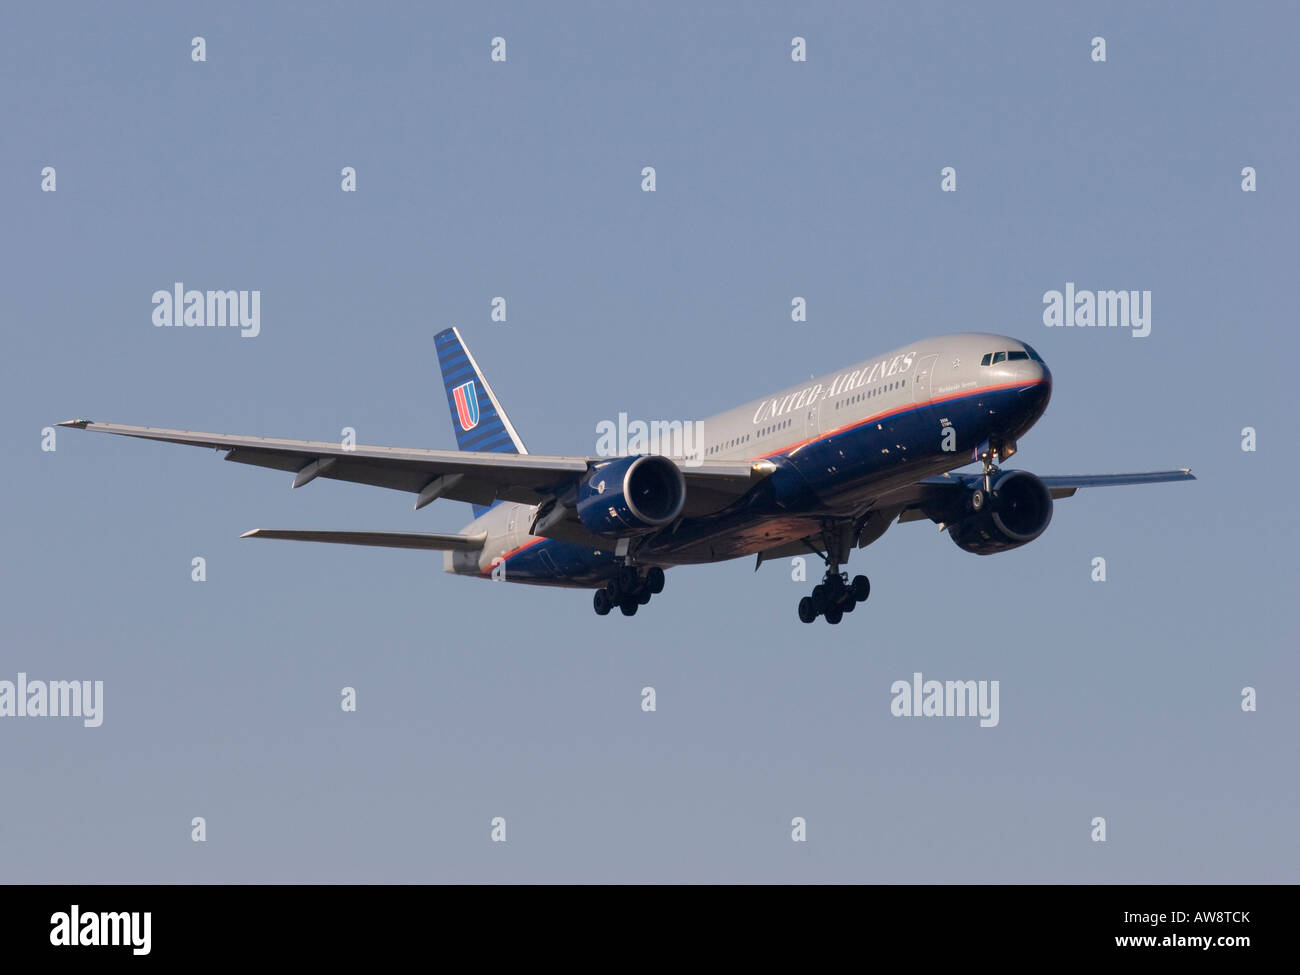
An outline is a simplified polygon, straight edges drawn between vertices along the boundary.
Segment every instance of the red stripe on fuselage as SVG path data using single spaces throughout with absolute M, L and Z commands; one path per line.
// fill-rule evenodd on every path
M 548 539 L 542 536 L 531 536 L 529 540 L 509 552 L 494 558 L 499 558 L 504 562 L 525 550 L 538 544 Z M 490 563 L 487 569 L 480 570 L 480 575 L 490 575 L 493 567 Z

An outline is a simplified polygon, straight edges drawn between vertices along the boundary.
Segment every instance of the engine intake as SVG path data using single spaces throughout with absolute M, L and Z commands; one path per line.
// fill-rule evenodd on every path
M 667 457 L 656 455 L 640 455 L 615 459 L 596 465 L 580 480 L 576 508 L 579 519 L 587 530 L 595 534 L 620 537 L 646 533 L 671 522 L 678 517 L 684 505 L 686 489 L 684 477 L 675 463 Z
M 950 523 L 949 532 L 955 544 L 967 552 L 985 555 L 1017 548 L 1035 539 L 1044 532 L 1050 523 L 1053 511 L 1052 498 L 1046 485 L 1031 472 L 1015 470 L 1001 473 L 991 481 L 991 494 L 980 511 Z

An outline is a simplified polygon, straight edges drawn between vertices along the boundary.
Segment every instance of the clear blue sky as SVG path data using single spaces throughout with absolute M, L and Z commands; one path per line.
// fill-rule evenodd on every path
M 1297 585 L 1294 427 L 1297 13 L 1270 4 L 602 4 L 316 5 L 7 4 L 0 19 L 5 324 L 1 382 L 6 530 L 0 592 L 0 678 L 104 680 L 105 722 L 0 719 L 0 880 L 33 882 L 350 881 L 1291 881 L 1297 871 Z M 1045 474 L 1193 467 L 1197 483 L 1094 491 L 1060 503 L 1048 533 L 1025 549 L 984 559 L 963 553 L 929 523 L 897 526 L 849 565 L 873 578 L 872 600 L 838 627 L 800 625 L 789 565 L 742 562 L 670 571 L 666 591 L 633 619 L 594 617 L 589 596 L 445 577 L 437 554 L 239 541 L 250 527 L 457 531 L 469 506 L 445 501 L 413 513 L 409 496 L 323 481 L 291 493 L 288 475 L 224 463 L 214 452 L 60 431 L 55 453 L 40 451 L 42 426 L 72 418 L 334 441 L 350 425 L 363 443 L 452 447 L 431 336 L 459 327 L 533 452 L 590 453 L 601 418 L 694 418 L 921 337 L 968 329 L 1009 333 L 1035 344 L 1055 373 L 1053 403 L 1012 464 Z M 152 327 L 150 295 L 173 284 L 262 291 L 261 334 Z M 1001 724 L 892 718 L 889 686 L 917 671 L 938 679 L 999 679 Z M 1044 328 L 1042 293 L 1065 286 L 1152 291 L 1152 334 Z M 507 817 L 508 843 L 489 841 L 491 817 Z M 339 191 L 341 167 L 357 168 L 358 193 Z M 793 296 L 808 298 L 808 323 L 790 322 Z M 956 167 L 957 193 L 939 192 L 941 167 Z M 1107 817 L 1108 842 L 1089 841 L 1092 817 Z M 641 193 L 641 167 L 657 167 L 658 191 Z M 793 35 L 807 37 L 808 62 L 790 61 Z M 806 817 L 808 843 L 790 842 L 792 817 Z M 1094 556 L 1107 558 L 1109 582 L 1089 581 Z M 493 35 L 507 38 L 507 62 L 488 59 Z M 358 689 L 358 712 L 339 710 L 344 685 Z M 207 818 L 208 842 L 190 842 L 193 816 Z M 1089 59 L 1092 36 L 1106 37 L 1107 63 Z M 507 324 L 488 318 L 496 295 L 508 299 Z M 42 167 L 57 168 L 57 192 L 40 192 Z M 1256 167 L 1259 191 L 1241 192 L 1242 167 Z M 192 557 L 206 557 L 208 582 L 190 581 Z M 206 38 L 207 63 L 190 61 L 192 36 Z M 1258 429 L 1258 451 L 1240 450 L 1242 427 Z M 657 713 L 639 709 L 645 685 L 657 688 Z M 1258 689 L 1259 711 L 1240 710 L 1246 685 Z

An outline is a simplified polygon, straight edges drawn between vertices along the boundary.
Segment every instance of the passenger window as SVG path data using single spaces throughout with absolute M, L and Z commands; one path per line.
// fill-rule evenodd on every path
M 1005 361 L 1007 357 L 1007 352 L 999 352 L 994 355 L 992 360 L 993 364 L 996 364 Z

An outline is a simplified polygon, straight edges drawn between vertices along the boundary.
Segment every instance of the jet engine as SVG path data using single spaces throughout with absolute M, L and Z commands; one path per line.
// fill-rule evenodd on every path
M 669 523 L 678 517 L 684 505 L 686 489 L 685 480 L 678 466 L 669 458 L 657 455 L 641 455 L 614 459 L 594 466 L 578 484 L 576 509 L 579 519 L 587 530 L 597 535 L 623 537 L 644 534 Z
M 965 551 L 981 555 L 992 554 L 1016 548 L 1036 539 L 1049 525 L 1053 511 L 1053 503 L 1049 490 L 1041 480 L 1028 471 L 1014 470 L 999 473 L 993 478 L 988 496 L 981 487 L 969 493 L 965 499 L 968 514 L 949 523 L 948 531 L 955 543 Z

